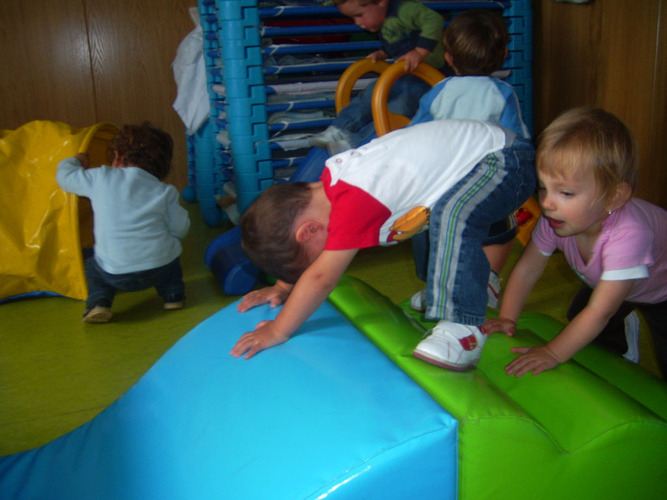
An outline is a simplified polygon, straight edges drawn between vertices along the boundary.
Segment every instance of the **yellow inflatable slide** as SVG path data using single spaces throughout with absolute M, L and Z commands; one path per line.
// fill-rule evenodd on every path
M 56 294 L 78 299 L 86 299 L 87 289 L 83 266 L 83 248 L 92 248 L 92 214 L 89 201 L 63 191 L 58 187 L 55 177 L 57 165 L 61 159 L 83 152 L 89 153 L 91 166 L 98 166 L 106 161 L 106 148 L 117 132 L 116 127 L 105 122 L 90 127 L 75 128 L 61 122 L 32 121 L 15 130 L 0 130 L 0 269 L 0 302 L 13 297 L 38 294 Z

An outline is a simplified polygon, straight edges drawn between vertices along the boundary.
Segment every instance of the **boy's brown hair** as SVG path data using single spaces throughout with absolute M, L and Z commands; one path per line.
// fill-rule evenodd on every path
M 140 125 L 124 125 L 111 142 L 108 149 L 109 162 L 113 162 L 115 155 L 125 164 L 134 165 L 162 180 L 167 176 L 170 170 L 173 153 L 173 140 L 170 135 L 162 130 L 152 126 L 148 121 Z
M 444 31 L 443 40 L 445 51 L 450 53 L 457 71 L 460 75 L 473 76 L 487 76 L 500 69 L 505 59 L 509 36 L 506 24 L 501 15 L 494 11 L 477 9 L 466 11 L 454 17 Z
M 562 114 L 551 123 L 539 136 L 536 157 L 537 170 L 553 177 L 568 176 L 592 168 L 601 200 L 611 197 L 620 183 L 627 183 L 634 193 L 638 180 L 638 154 L 635 139 L 628 127 L 616 116 L 602 109 L 584 108 L 575 108 Z
M 310 264 L 303 246 L 296 241 L 295 224 L 298 217 L 308 206 L 312 198 L 312 191 L 308 184 L 303 182 L 288 182 L 275 184 L 263 191 L 244 213 L 240 222 L 242 248 L 251 262 L 270 275 L 288 283 L 295 283 L 303 272 Z

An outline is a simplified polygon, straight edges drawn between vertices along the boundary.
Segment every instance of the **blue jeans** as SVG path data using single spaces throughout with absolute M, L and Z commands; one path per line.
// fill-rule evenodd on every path
M 179 302 L 185 299 L 185 287 L 182 276 L 182 272 L 179 257 L 168 264 L 157 268 L 141 271 L 122 274 L 110 274 L 101 269 L 93 256 L 85 260 L 85 271 L 88 287 L 88 297 L 86 301 L 86 309 L 91 309 L 96 306 L 111 307 L 116 291 L 137 291 L 155 287 L 159 295 L 167 302 Z
M 534 164 L 534 148 L 528 141 L 514 136 L 512 142 L 501 151 L 494 152 L 478 163 L 468 175 L 442 196 L 433 208 L 430 219 L 429 236 L 430 251 L 427 259 L 423 258 L 416 262 L 420 278 L 425 274 L 427 300 L 426 317 L 430 319 L 443 319 L 467 325 L 482 325 L 485 319 L 487 299 L 487 288 L 490 266 L 481 246 L 488 236 L 490 225 L 502 220 L 522 205 L 536 189 L 536 176 Z
M 489 234 L 481 244 L 485 247 L 491 245 L 502 245 L 511 242 L 516 236 L 517 232 L 516 228 L 517 224 L 515 214 L 513 213 L 501 221 L 496 222 L 490 227 Z M 411 238 L 412 250 L 418 277 L 423 281 L 427 281 L 427 265 L 429 253 L 429 230 L 416 235 Z
M 334 120 L 331 125 L 351 133 L 351 146 L 356 147 L 363 143 L 374 130 L 371 102 L 376 80 L 365 89 L 356 95 L 345 108 L 341 110 Z M 400 114 L 411 118 L 416 112 L 419 106 L 419 99 L 432 87 L 417 76 L 407 74 L 401 77 L 393 84 L 388 97 L 388 108 L 393 113 Z

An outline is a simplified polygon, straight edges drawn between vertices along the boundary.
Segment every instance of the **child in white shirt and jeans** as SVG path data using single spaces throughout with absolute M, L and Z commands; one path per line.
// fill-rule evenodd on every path
M 379 245 L 397 244 L 429 228 L 431 251 L 428 264 L 426 317 L 440 320 L 414 351 L 414 355 L 445 368 L 462 370 L 476 364 L 486 338 L 479 328 L 485 321 L 489 264 L 481 246 L 491 224 L 501 220 L 525 202 L 535 189 L 534 150 L 530 142 L 496 125 L 475 120 L 443 120 L 429 122 L 394 131 L 355 150 L 346 151 L 327 160 L 320 182 L 276 184 L 264 190 L 248 209 L 241 220 L 242 246 L 247 256 L 256 266 L 279 279 L 276 285 L 247 294 L 238 306 L 241 312 L 262 303 L 285 304 L 275 320 L 261 323 L 255 331 L 244 334 L 232 350 L 232 355 L 250 357 L 262 350 L 286 341 L 325 300 L 359 249 Z

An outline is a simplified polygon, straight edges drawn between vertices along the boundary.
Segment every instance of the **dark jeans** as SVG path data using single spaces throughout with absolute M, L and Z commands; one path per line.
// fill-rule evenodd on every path
M 93 256 L 85 260 L 85 271 L 88 287 L 88 297 L 86 301 L 86 308 L 91 309 L 96 306 L 111 307 L 116 291 L 137 291 L 155 287 L 159 295 L 167 302 L 178 302 L 185 299 L 185 287 L 182 276 L 182 271 L 179 257 L 164 266 L 143 271 L 121 274 L 110 274 L 101 269 Z
M 596 338 L 594 342 L 622 355 L 626 352 L 628 348 L 625 336 L 624 318 L 631 312 L 636 309 L 640 311 L 651 331 L 653 341 L 657 359 L 663 376 L 667 376 L 667 301 L 655 304 L 648 304 L 632 302 L 623 302 L 619 309 L 609 321 L 607 325 Z M 582 285 L 573 300 L 567 314 L 568 320 L 572 320 L 587 305 L 593 290 L 587 285 Z
M 372 95 L 377 79 L 362 91 L 352 98 L 349 104 L 339 112 L 331 125 L 351 133 L 350 141 L 355 148 L 362 143 L 375 131 L 372 112 Z M 388 107 L 391 112 L 411 118 L 418 110 L 420 98 L 432 87 L 420 78 L 409 74 L 401 77 L 392 85 L 388 97 Z
M 505 244 L 510 242 L 515 238 L 517 233 L 516 227 L 516 218 L 513 214 L 501 221 L 493 223 L 490 228 L 488 237 L 482 242 L 482 246 L 497 245 Z M 429 242 L 430 234 L 428 230 L 411 237 L 413 256 L 415 263 L 417 275 L 422 281 L 426 281 L 429 250 Z

